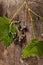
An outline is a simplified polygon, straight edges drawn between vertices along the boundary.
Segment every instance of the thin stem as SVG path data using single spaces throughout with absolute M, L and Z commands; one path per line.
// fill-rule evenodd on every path
M 39 15 L 30 8 L 28 6 L 28 11 L 29 11 L 35 15 L 36 16 L 43 20 L 43 17 Z
M 9 26 L 9 30 L 11 31 L 11 27 L 13 23 L 12 21 Z
M 34 27 L 33 23 L 33 19 L 31 14 L 29 10 L 28 9 L 29 4 L 28 6 L 28 0 L 26 0 L 27 10 L 29 14 L 30 19 L 32 26 L 33 38 L 35 38 Z
M 11 19 L 11 22 L 14 18 L 23 7 L 26 3 L 25 0 L 22 5 L 20 7 L 13 15 Z
M 14 13 L 11 19 L 11 22 L 14 18 L 23 7 L 25 5 L 25 3 L 28 9 L 28 11 L 32 12 L 33 14 L 43 20 L 43 17 L 39 15 L 35 12 L 29 7 L 28 6 L 28 0 L 25 0 L 18 10 Z

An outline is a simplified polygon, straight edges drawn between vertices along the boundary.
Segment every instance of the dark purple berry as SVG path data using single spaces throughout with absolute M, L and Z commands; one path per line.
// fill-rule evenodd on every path
M 25 34 L 22 36 L 23 38 L 24 43 L 26 40 L 26 35 Z
M 22 39 L 20 37 L 19 42 L 20 47 L 22 47 Z
M 19 39 L 19 44 L 23 43 L 26 39 L 26 35 L 22 35 Z
M 20 22 L 22 21 L 18 21 L 18 24 L 22 23 Z
M 17 38 L 18 34 L 16 31 L 13 36 L 13 40 Z
M 15 38 L 14 40 L 14 44 L 18 44 L 18 38 Z
M 14 24 L 16 25 L 18 25 L 22 22 L 20 21 L 15 21 Z
M 15 39 L 18 35 L 18 33 L 16 31 L 14 34 Z
M 21 27 L 21 30 L 20 30 L 23 35 L 24 33 L 24 31 Z
M 22 43 L 22 39 L 20 37 L 19 42 L 20 45 Z
M 8 32 L 9 37 L 13 37 L 12 36 L 11 30 L 10 32 Z
M 25 34 L 21 36 L 22 42 L 25 42 L 26 40 L 26 35 Z
M 21 25 L 18 25 L 18 29 L 20 32 L 21 29 Z
M 23 26 L 23 29 L 26 33 L 28 31 L 27 26 Z

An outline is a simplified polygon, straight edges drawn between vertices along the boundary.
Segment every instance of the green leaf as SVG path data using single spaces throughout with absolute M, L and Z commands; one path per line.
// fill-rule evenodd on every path
M 22 58 L 25 58 L 36 55 L 36 56 L 40 57 L 43 56 L 43 41 L 39 41 L 38 39 L 34 39 L 30 42 L 31 43 L 27 45 L 24 49 L 22 53 Z
M 4 16 L 5 17 L 0 17 L 0 41 L 2 41 L 3 39 L 5 46 L 9 46 L 12 42 L 12 38 L 8 36 L 9 28 L 10 23 L 11 23 L 9 19 L 8 18 Z M 17 32 L 17 30 L 15 26 L 13 24 L 11 27 L 11 31 L 12 33 Z

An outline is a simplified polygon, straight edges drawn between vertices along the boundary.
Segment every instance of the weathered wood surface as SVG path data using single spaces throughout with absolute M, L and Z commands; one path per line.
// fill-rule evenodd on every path
M 30 20 L 29 22 L 29 18 L 26 8 L 26 6 L 24 6 L 24 7 L 19 13 L 19 18 L 22 22 L 22 25 L 25 21 L 29 29 L 29 31 L 30 32 L 26 33 L 27 37 L 27 43 L 25 44 L 24 42 L 22 49 L 18 44 L 17 46 L 13 44 L 15 43 L 12 43 L 6 50 L 4 45 L 3 42 L 0 42 L 0 65 L 43 65 L 43 58 L 39 59 L 36 57 L 31 57 L 23 61 L 22 62 L 21 57 L 22 51 L 25 46 L 29 41 L 30 43 L 30 41 L 32 38 L 32 26 Z M 21 7 L 20 6 L 23 2 L 23 0 L 3 0 L 5 1 L 1 0 L 0 1 L 0 14 L 1 16 L 6 15 L 7 12 L 7 15 L 10 19 L 11 17 L 16 10 L 19 8 L 17 7 Z M 32 9 L 33 10 L 42 16 L 43 16 L 43 5 L 42 7 L 43 4 L 43 0 L 39 0 L 36 2 L 33 2 L 36 0 L 29 0 L 30 9 L 31 7 Z M 41 38 L 41 33 L 43 33 L 43 21 L 41 20 L 37 20 L 37 17 L 33 15 L 32 15 L 35 21 L 34 25 L 35 27 L 35 33 L 36 37 L 43 40 L 42 36 Z M 38 2 L 42 3 L 41 4 L 37 3 Z M 40 10 L 40 5 L 42 8 Z M 2 2 L 4 3 L 1 3 Z M 1 4 L 2 4 L 2 5 L 1 6 Z

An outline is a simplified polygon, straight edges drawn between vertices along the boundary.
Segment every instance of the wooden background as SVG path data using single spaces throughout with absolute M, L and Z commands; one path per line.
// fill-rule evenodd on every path
M 18 45 L 14 45 L 14 43 L 12 43 L 6 50 L 4 44 L 4 43 L 0 41 L 0 65 L 43 65 L 43 57 L 40 59 L 36 57 L 30 57 L 26 59 L 22 60 L 21 56 L 23 48 L 26 46 L 24 45 L 27 45 L 33 37 L 32 30 L 32 25 L 29 19 L 29 16 L 26 9 L 26 7 L 25 5 L 16 17 L 16 19 L 18 15 L 19 16 L 19 20 L 23 21 L 22 22 L 22 25 L 25 21 L 28 27 L 29 31 L 29 32 L 26 33 L 27 37 L 27 41 L 25 44 L 24 42 L 22 48 Z M 10 20 L 11 18 L 11 16 L 15 13 L 13 12 L 17 12 L 16 11 L 20 6 L 23 2 L 25 0 L 3 0 L 5 1 L 1 0 L 0 1 L 0 16 L 8 15 L 7 16 Z M 38 21 L 38 17 L 37 17 L 32 14 L 33 18 L 35 22 L 32 24 L 34 24 L 34 28 L 35 34 L 37 38 L 43 40 L 43 37 L 41 35 L 43 32 L 43 20 L 39 19 Z M 43 17 L 43 0 L 29 0 L 29 4 L 30 8 L 39 14 Z

